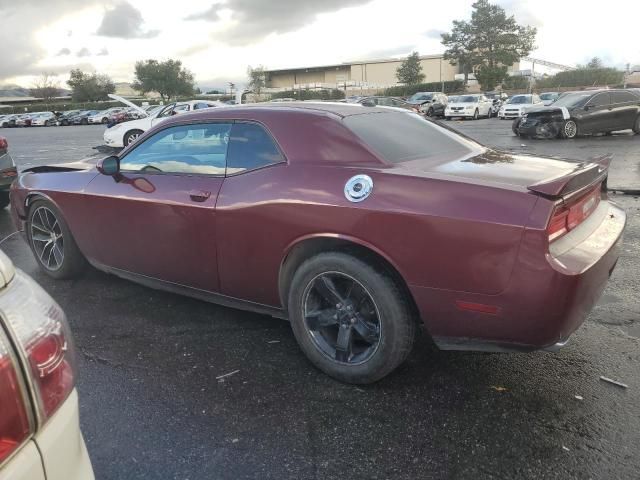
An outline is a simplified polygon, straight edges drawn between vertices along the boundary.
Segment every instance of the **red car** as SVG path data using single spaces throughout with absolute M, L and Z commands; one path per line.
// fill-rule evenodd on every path
M 394 370 L 410 353 L 420 323 L 442 349 L 498 351 L 560 347 L 582 322 L 600 295 L 617 261 L 626 214 L 606 198 L 607 158 L 581 162 L 496 152 L 416 114 L 392 109 L 345 104 L 302 103 L 209 109 L 166 119 L 118 155 L 101 160 L 97 165 L 84 163 L 28 168 L 12 186 L 12 213 L 44 271 L 57 279 L 79 275 L 87 262 L 99 269 L 153 287 L 289 319 L 302 350 L 316 366 L 339 380 L 356 383 L 374 382 Z

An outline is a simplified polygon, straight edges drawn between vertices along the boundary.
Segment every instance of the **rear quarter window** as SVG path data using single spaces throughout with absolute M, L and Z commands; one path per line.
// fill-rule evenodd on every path
M 397 112 L 374 112 L 366 114 L 352 115 L 344 118 L 344 124 L 385 160 L 392 163 L 408 162 L 412 160 L 437 158 L 443 161 L 464 157 L 474 154 L 482 147 L 421 117 L 417 114 Z

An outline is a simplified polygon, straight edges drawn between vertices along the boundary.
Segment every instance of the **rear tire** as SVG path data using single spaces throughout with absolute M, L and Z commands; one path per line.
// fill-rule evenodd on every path
M 633 128 L 633 132 L 636 134 L 640 134 L 640 114 L 636 119 L 636 120 L 635 124 Z
M 102 118 L 101 122 L 102 124 L 106 124 L 109 123 L 109 119 L 105 117 L 106 118 Z
M 364 384 L 376 382 L 390 373 L 405 360 L 413 348 L 417 326 L 409 301 L 401 288 L 393 278 L 382 269 L 378 269 L 348 254 L 337 252 L 325 252 L 317 255 L 305 261 L 296 271 L 292 281 L 288 301 L 288 312 L 294 334 L 302 351 L 315 366 L 333 378 L 346 383 Z
M 68 279 L 77 277 L 85 270 L 87 263 L 79 249 L 61 213 L 49 200 L 40 199 L 33 202 L 29 209 L 26 230 L 28 242 L 41 269 L 50 276 L 56 279 Z

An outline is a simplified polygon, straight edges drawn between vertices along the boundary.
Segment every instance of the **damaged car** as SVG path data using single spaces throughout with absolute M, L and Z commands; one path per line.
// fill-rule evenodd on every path
M 581 135 L 604 133 L 609 134 L 615 131 L 619 131 L 631 129 L 636 133 L 640 133 L 640 96 L 628 90 L 601 90 L 593 91 L 574 92 L 563 95 L 551 105 L 542 107 L 532 108 L 521 118 L 515 119 L 512 128 L 515 135 L 526 137 L 551 138 L 574 138 Z

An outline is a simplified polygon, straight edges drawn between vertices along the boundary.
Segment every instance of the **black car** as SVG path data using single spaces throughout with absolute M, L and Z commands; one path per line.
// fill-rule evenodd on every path
M 69 111 L 66 111 L 61 113 L 57 118 L 58 125 L 63 126 L 67 126 L 71 124 L 70 119 L 80 114 L 82 112 L 79 110 L 73 110 Z
M 5 208 L 9 203 L 9 190 L 13 181 L 17 176 L 17 170 L 14 162 L 8 151 L 8 144 L 6 139 L 0 136 L 0 208 Z
M 418 107 L 422 113 L 429 117 L 434 116 L 439 116 L 444 117 L 448 99 L 445 94 L 437 92 L 418 92 L 405 100 L 410 104 Z
M 397 98 L 385 96 L 370 96 L 361 98 L 355 102 L 365 106 L 386 106 L 400 108 L 416 112 L 420 111 L 418 106 L 409 103 L 403 100 Z
M 621 90 L 607 90 L 572 92 L 561 95 L 552 105 L 530 108 L 523 117 L 515 120 L 512 127 L 514 134 L 521 136 L 549 138 L 574 138 L 580 135 L 601 133 L 608 134 L 614 131 L 631 129 L 636 133 L 640 133 L 640 96 L 633 91 Z
M 18 118 L 18 115 L 8 115 L 4 117 L 3 117 L 0 125 L 4 128 L 8 128 L 15 127 L 17 118 Z
M 96 115 L 99 111 L 97 110 L 88 110 L 86 111 L 82 111 L 78 114 L 68 119 L 71 125 L 88 125 L 88 117 Z

